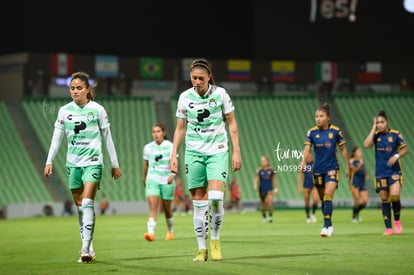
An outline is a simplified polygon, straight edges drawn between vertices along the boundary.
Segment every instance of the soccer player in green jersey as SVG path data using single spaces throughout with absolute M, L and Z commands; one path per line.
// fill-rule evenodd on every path
M 165 215 L 167 226 L 167 232 L 165 240 L 174 240 L 174 232 L 173 228 L 174 222 L 174 218 L 172 208 L 172 204 L 176 187 L 174 180 L 175 174 L 170 172 L 169 163 L 173 146 L 172 142 L 166 139 L 166 131 L 164 125 L 161 123 L 156 123 L 152 128 L 152 134 L 153 140 L 145 145 L 143 149 L 143 156 L 144 162 L 143 177 L 142 181 L 145 188 L 145 192 L 149 207 L 149 211 L 147 225 L 147 231 L 144 235 L 144 239 L 148 241 L 155 241 L 155 235 L 154 237 L 157 221 L 157 215 L 160 203 L 162 204 Z
M 226 126 L 226 122 L 232 143 L 233 151 L 231 162 L 233 171 L 238 171 L 242 165 L 239 143 L 238 129 L 232 102 L 227 92 L 224 88 L 215 85 L 210 63 L 204 59 L 197 59 L 192 62 L 190 70 L 190 78 L 193 86 L 180 94 L 176 113 L 177 123 L 173 140 L 173 149 L 170 164 L 170 171 L 178 174 L 178 166 L 177 155 L 180 145 L 185 136 L 185 172 L 189 189 L 192 195 L 193 205 L 193 223 L 198 245 L 198 252 L 193 262 L 206 261 L 208 257 L 207 247 L 209 216 L 211 233 L 210 248 L 211 260 L 221 260 L 222 256 L 220 244 L 220 232 L 223 224 L 224 214 L 223 200 L 225 187 L 229 177 L 228 168 L 229 146 Z
M 94 199 L 100 184 L 103 168 L 102 139 L 104 140 L 110 159 L 112 166 L 112 176 L 115 180 L 119 178 L 122 173 L 119 167 L 117 156 L 110 130 L 110 125 L 106 111 L 103 106 L 94 101 L 89 75 L 83 72 L 77 72 L 72 75 L 70 82 L 70 94 L 73 100 L 60 108 L 57 117 L 44 171 L 45 177 L 51 177 L 53 172 L 53 161 L 65 135 L 67 139 L 67 148 L 66 169 L 69 181 L 69 185 L 74 201 L 78 208 L 78 214 L 79 228 L 82 241 L 82 245 L 80 258 L 77 262 L 90 262 L 95 260 L 95 253 L 92 242 L 95 222 Z

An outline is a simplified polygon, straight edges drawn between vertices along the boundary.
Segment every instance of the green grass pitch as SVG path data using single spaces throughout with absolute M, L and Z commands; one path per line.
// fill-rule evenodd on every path
M 233 213 L 226 212 L 221 237 L 223 261 L 191 262 L 197 251 L 197 246 L 193 230 L 192 215 L 175 214 L 175 241 L 165 241 L 166 226 L 163 212 L 159 216 L 154 243 L 143 240 L 143 235 L 146 230 L 147 215 L 97 215 L 94 242 L 97 258 L 95 262 L 88 264 L 77 263 L 81 243 L 77 226 L 77 217 L 42 217 L 0 221 L 0 274 L 191 274 L 322 274 L 414 274 L 414 209 L 403 207 L 401 218 L 403 229 L 402 235 L 383 236 L 384 227 L 380 209 L 370 208 L 362 211 L 363 222 L 356 224 L 351 223 L 351 209 L 334 209 L 333 222 L 335 229 L 334 236 L 322 239 L 319 235 L 322 225 L 322 215 L 319 208 L 317 217 L 319 222 L 307 225 L 303 209 L 275 209 L 273 223 L 263 224 L 260 212 Z

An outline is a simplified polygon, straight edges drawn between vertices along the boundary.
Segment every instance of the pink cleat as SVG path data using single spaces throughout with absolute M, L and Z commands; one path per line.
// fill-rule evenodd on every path
M 401 234 L 402 232 L 402 228 L 401 224 L 399 220 L 395 221 L 394 220 L 395 233 L 397 234 Z
M 383 236 L 391 236 L 393 233 L 391 228 L 386 228 L 386 229 L 383 234 Z

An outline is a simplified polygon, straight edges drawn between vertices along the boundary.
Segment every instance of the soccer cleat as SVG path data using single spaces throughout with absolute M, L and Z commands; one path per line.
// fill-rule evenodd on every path
M 386 228 L 386 229 L 383 234 L 383 236 L 389 236 L 393 234 L 392 229 L 390 228 Z
M 174 240 L 174 233 L 172 232 L 167 232 L 165 239 L 166 240 Z
M 333 226 L 329 226 L 328 228 L 324 227 L 325 228 L 322 228 L 320 235 L 322 237 L 331 237 L 333 234 L 334 230 Z
M 220 240 L 210 240 L 211 258 L 213 260 L 221 260 L 222 258 L 221 249 Z
M 88 263 L 92 261 L 93 259 L 93 258 L 92 254 L 88 251 L 84 251 L 86 250 L 82 251 L 81 250 L 81 254 L 80 259 L 82 263 Z
M 358 223 L 358 219 L 356 218 L 352 218 L 352 223 Z
M 145 233 L 144 235 L 144 239 L 148 241 L 154 241 L 155 239 L 154 234 L 149 233 Z
M 329 237 L 333 235 L 334 231 L 334 227 L 333 226 L 329 226 L 328 228 L 330 236 L 329 234 Z
M 269 217 L 268 219 L 268 223 L 272 223 L 273 220 L 272 217 Z
M 200 249 L 197 253 L 196 257 L 193 260 L 193 262 L 202 262 L 207 261 L 208 257 L 208 251 L 205 249 Z
M 315 215 L 313 213 L 310 217 L 312 223 L 316 223 L 317 221 L 317 219 Z
M 94 262 L 96 259 L 96 253 L 94 251 L 90 251 L 90 256 L 91 254 L 92 258 L 90 262 Z M 80 263 L 83 263 L 82 258 L 83 257 L 79 257 L 78 261 L 76 262 Z
M 363 220 L 359 215 L 357 220 L 359 221 L 357 222 L 362 222 Z
M 311 218 L 309 216 L 306 220 L 306 221 L 308 224 L 311 223 Z
M 401 234 L 402 232 L 402 228 L 401 224 L 399 220 L 395 220 L 397 221 L 394 221 L 395 233 L 397 234 Z

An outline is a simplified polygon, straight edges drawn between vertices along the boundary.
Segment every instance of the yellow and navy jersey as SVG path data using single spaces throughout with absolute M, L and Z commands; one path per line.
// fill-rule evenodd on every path
M 342 134 L 340 128 L 332 124 L 329 124 L 328 128 L 324 130 L 319 128 L 315 126 L 308 130 L 306 138 L 304 144 L 307 145 L 313 146 L 314 150 L 314 174 L 320 174 L 325 173 L 332 170 L 339 170 L 339 166 L 337 158 L 337 146 L 345 144 L 345 139 Z
M 383 177 L 387 177 L 392 175 L 401 173 L 401 165 L 399 160 L 391 167 L 388 165 L 388 161 L 393 155 L 397 154 L 400 149 L 406 146 L 406 143 L 403 137 L 399 131 L 394 129 L 390 129 L 387 133 L 376 132 L 373 137 L 375 148 L 376 172 L 376 176 Z
M 267 184 L 272 186 L 272 178 L 275 173 L 274 169 L 271 167 L 267 168 L 263 168 L 261 167 L 256 170 L 256 174 L 259 178 L 259 181 L 260 185 L 265 185 Z
M 350 179 L 352 185 L 356 186 L 360 186 L 365 183 L 366 173 L 365 167 L 364 164 L 362 164 L 359 170 L 355 172 L 351 172 Z M 352 158 L 349 160 L 351 166 L 358 167 L 360 163 L 360 160 Z

